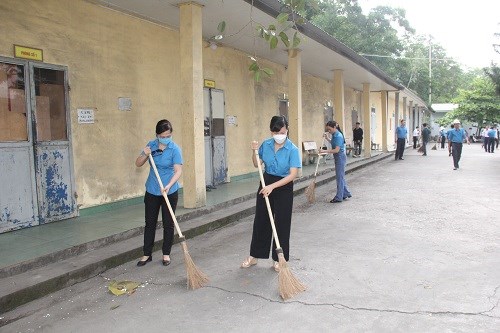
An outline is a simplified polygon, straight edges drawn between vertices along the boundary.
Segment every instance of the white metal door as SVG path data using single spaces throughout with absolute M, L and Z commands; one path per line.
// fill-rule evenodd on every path
M 221 90 L 204 88 L 204 103 L 205 115 L 204 124 L 205 146 L 205 158 L 206 184 L 208 187 L 213 186 L 227 182 L 227 158 L 226 147 L 225 124 L 225 111 L 224 92 Z
M 38 224 L 38 209 L 36 195 L 34 160 L 31 121 L 31 110 L 27 96 L 29 92 L 27 78 L 29 74 L 27 61 L 4 58 L 0 58 L 0 185 L 0 233 L 31 226 Z
M 67 72 L 64 67 L 30 63 L 31 89 L 31 101 L 34 129 L 34 144 L 37 191 L 40 223 L 45 223 L 73 217 L 77 214 L 73 188 L 72 169 L 72 163 L 69 136 L 69 121 L 67 87 Z

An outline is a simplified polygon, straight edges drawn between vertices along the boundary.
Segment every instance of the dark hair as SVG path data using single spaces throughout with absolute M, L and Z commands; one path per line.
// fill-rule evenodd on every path
M 427 127 L 427 123 L 423 123 L 422 125 L 423 127 Z
M 156 126 L 156 134 L 160 134 L 164 132 L 169 130 L 172 132 L 173 132 L 173 128 L 171 124 L 168 120 L 164 119 L 163 119 L 159 121 L 158 122 Z
M 345 142 L 345 137 L 338 124 L 336 121 L 328 121 L 326 124 L 327 127 L 335 128 L 341 133 L 344 138 L 344 144 Z
M 285 126 L 288 131 L 288 123 L 285 117 L 281 115 L 279 116 L 273 116 L 270 122 L 270 131 L 273 132 L 279 132 Z
M 356 124 L 360 124 L 360 122 L 356 122 Z

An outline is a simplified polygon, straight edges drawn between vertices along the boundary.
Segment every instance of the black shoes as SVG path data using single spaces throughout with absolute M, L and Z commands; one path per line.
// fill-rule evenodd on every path
M 137 266 L 141 267 L 147 264 L 147 263 L 152 261 L 152 256 L 149 256 L 148 259 L 143 261 L 143 260 L 137 262 Z
M 169 260 L 162 260 L 162 261 L 163 266 L 167 266 L 170 265 L 171 261 Z
M 399 157 L 399 160 L 403 160 L 405 159 L 401 157 L 400 159 Z
M 330 203 L 338 203 L 343 202 L 339 200 L 334 198 L 334 199 L 331 200 Z

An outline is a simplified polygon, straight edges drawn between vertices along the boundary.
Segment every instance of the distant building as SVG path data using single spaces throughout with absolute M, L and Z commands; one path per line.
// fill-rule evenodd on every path
M 441 126 L 437 123 L 439 119 L 443 118 L 448 112 L 455 110 L 458 106 L 458 104 L 446 103 L 440 103 L 438 104 L 432 104 L 431 108 L 434 110 L 434 113 L 431 113 L 430 122 L 431 135 L 433 136 L 438 135 Z M 477 131 L 478 129 L 476 123 L 471 123 L 465 122 L 460 118 L 462 128 L 464 128 L 467 132 L 470 137 L 473 133 L 474 134 L 478 135 Z M 450 127 L 451 123 L 444 125 L 447 131 Z

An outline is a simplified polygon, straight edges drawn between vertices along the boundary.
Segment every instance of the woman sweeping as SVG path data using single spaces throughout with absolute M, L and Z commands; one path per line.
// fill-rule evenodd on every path
M 337 203 L 341 202 L 346 199 L 352 197 L 351 193 L 348 189 L 347 184 L 345 178 L 345 167 L 347 158 L 345 152 L 345 142 L 344 137 L 338 126 L 338 124 L 334 121 L 329 121 L 326 125 L 326 131 L 331 134 L 331 142 L 332 150 L 322 150 L 322 153 L 332 154 L 334 155 L 336 178 L 337 188 L 337 192 L 334 198 L 329 203 Z
M 288 126 L 286 118 L 282 116 L 273 116 L 270 123 L 270 129 L 272 137 L 264 141 L 259 147 L 258 142 L 253 141 L 251 145 L 252 151 L 252 159 L 254 166 L 258 167 L 258 163 L 264 163 L 265 167 L 264 178 L 266 186 L 259 185 L 256 201 L 256 208 L 250 252 L 250 256 L 241 264 L 241 268 L 247 268 L 257 264 L 257 258 L 268 259 L 272 236 L 272 230 L 264 197 L 268 197 L 274 217 L 278 236 L 285 260 L 289 261 L 289 243 L 293 202 L 293 181 L 296 177 L 301 166 L 298 148 L 287 138 Z M 276 251 L 276 245 L 273 240 L 272 257 L 274 261 L 274 270 L 279 271 L 278 257 Z M 259 161 L 254 152 L 258 148 Z
M 146 191 L 144 199 L 145 207 L 145 227 L 144 236 L 143 257 L 137 262 L 137 266 L 143 266 L 152 260 L 152 254 L 159 211 L 161 206 L 163 227 L 163 244 L 162 249 L 163 255 L 162 264 L 167 267 L 170 263 L 170 253 L 172 245 L 174 233 L 174 228 L 173 219 L 169 211 L 162 192 L 166 192 L 173 211 L 175 212 L 178 200 L 178 192 L 179 186 L 177 182 L 182 172 L 182 155 L 180 147 L 171 140 L 173 129 L 171 124 L 168 120 L 164 119 L 158 122 L 156 126 L 156 139 L 149 142 L 138 157 L 135 163 L 137 167 L 143 166 L 148 159 L 150 153 L 156 165 L 163 184 L 167 184 L 161 189 L 153 169 L 150 166 L 150 171 L 146 183 Z

